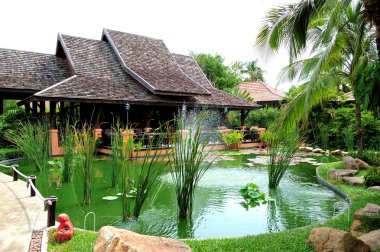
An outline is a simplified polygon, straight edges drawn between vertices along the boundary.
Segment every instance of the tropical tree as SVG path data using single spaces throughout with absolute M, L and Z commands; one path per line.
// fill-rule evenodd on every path
M 326 15 L 317 15 L 315 12 L 312 20 L 310 14 L 308 17 L 309 23 L 306 36 L 311 45 L 311 57 L 309 58 L 294 61 L 294 57 L 298 56 L 302 49 L 301 43 L 296 43 L 290 47 L 291 64 L 283 70 L 280 76 L 280 81 L 285 80 L 289 81 L 297 77 L 304 82 L 304 89 L 298 94 L 294 98 L 285 108 L 282 119 L 285 126 L 289 128 L 294 128 L 301 119 L 307 119 L 308 113 L 312 107 L 334 96 L 336 92 L 336 88 L 345 84 L 354 89 L 358 75 L 364 70 L 374 54 L 373 47 L 373 40 L 374 34 L 372 29 L 366 25 L 363 15 L 363 4 L 360 2 L 355 5 L 346 7 L 346 3 L 342 1 L 334 1 L 335 5 L 325 3 L 321 8 L 328 12 Z M 354 91 L 356 112 L 356 124 L 357 144 L 358 150 L 362 150 L 361 113 L 360 95 Z M 290 25 L 296 26 L 294 22 Z M 294 20 L 290 18 L 289 22 Z M 340 8 L 344 8 L 343 12 Z

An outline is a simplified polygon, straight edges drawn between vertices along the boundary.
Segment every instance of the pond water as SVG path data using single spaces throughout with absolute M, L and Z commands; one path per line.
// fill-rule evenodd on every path
M 96 169 L 93 192 L 93 202 L 91 206 L 82 206 L 81 185 L 77 183 L 71 184 L 61 184 L 58 179 L 58 175 L 51 172 L 38 175 L 37 186 L 44 196 L 55 195 L 59 198 L 57 205 L 57 213 L 68 213 L 75 227 L 84 228 L 84 217 L 89 212 L 94 212 L 96 216 L 96 230 L 105 225 L 111 225 L 128 229 L 139 233 L 177 238 L 204 238 L 233 237 L 270 232 L 274 232 L 299 227 L 325 220 L 334 216 L 334 203 L 336 208 L 335 215 L 344 210 L 347 204 L 344 200 L 330 190 L 319 184 L 315 176 L 315 170 L 317 163 L 321 161 L 322 156 L 298 157 L 296 163 L 290 167 L 277 190 L 268 190 L 268 181 L 265 156 L 240 152 L 222 152 L 217 160 L 205 174 L 200 183 L 195 195 L 193 217 L 191 221 L 177 221 L 177 209 L 174 185 L 169 175 L 162 177 L 162 188 L 155 188 L 155 193 L 143 209 L 140 218 L 126 223 L 121 221 L 121 204 L 120 199 L 112 201 L 102 200 L 106 196 L 115 196 L 120 191 L 116 188 L 111 188 L 110 175 L 110 161 L 106 159 L 96 161 Z M 240 188 L 250 182 L 256 183 L 260 190 L 276 200 L 267 204 L 247 210 L 240 204 L 243 200 L 239 193 Z M 87 220 L 86 229 L 93 229 L 93 219 L 90 215 Z M 32 165 L 21 164 L 20 171 L 31 174 L 27 168 Z M 323 157 L 324 162 L 337 160 L 332 157 Z

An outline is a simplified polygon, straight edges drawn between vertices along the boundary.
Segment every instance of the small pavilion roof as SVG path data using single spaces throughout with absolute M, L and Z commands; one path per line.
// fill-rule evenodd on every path
M 282 92 L 270 87 L 267 85 L 261 82 L 244 82 L 238 85 L 239 89 L 246 90 L 247 90 L 252 98 L 257 102 L 263 102 L 278 101 L 282 100 L 285 96 L 286 95 Z

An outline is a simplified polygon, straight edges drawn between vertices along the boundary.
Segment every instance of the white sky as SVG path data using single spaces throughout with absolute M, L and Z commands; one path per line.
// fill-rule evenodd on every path
M 103 28 L 106 28 L 163 39 L 171 52 L 186 54 L 190 51 L 209 53 L 213 54 L 217 53 L 225 57 L 226 63 L 259 59 L 259 64 L 265 71 L 265 79 L 270 86 L 276 86 L 277 74 L 281 68 L 287 65 L 289 59 L 284 51 L 266 60 L 260 58 L 254 47 L 255 39 L 264 16 L 269 9 L 279 4 L 294 1 L 286 0 L 237 0 L 233 1 L 221 0 L 161 0 L 94 0 L 90 1 L 84 0 L 13 0 L 9 1 L 1 1 L 0 7 L 2 11 L 0 18 L 1 29 L 0 48 L 14 49 L 54 54 L 58 32 L 64 34 L 94 39 L 100 39 Z M 287 90 L 291 84 L 282 84 L 277 87 L 282 90 Z

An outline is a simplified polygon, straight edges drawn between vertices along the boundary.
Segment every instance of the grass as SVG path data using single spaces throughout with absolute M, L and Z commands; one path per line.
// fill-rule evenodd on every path
M 308 226 L 303 228 L 299 228 L 281 232 L 241 237 L 237 238 L 207 239 L 195 240 L 197 239 L 182 240 L 191 247 L 194 252 L 200 251 L 205 252 L 210 251 L 214 252 L 221 251 L 268 251 L 272 252 L 281 251 L 313 251 L 315 250 L 306 243 L 307 239 L 313 226 Z M 328 170 L 343 168 L 342 162 L 336 162 L 323 165 L 317 168 L 318 174 L 323 178 L 347 194 L 353 202 L 349 210 L 350 220 L 348 223 L 347 210 L 342 214 L 334 218 L 329 219 L 325 223 L 314 225 L 318 227 L 325 226 L 347 231 L 349 231 L 353 220 L 353 213 L 363 207 L 368 203 L 380 204 L 380 194 L 377 192 L 369 191 L 362 187 L 355 187 L 339 183 L 328 179 Z M 48 251 L 90 251 L 92 250 L 96 235 L 93 233 L 84 234 L 79 232 L 77 238 L 77 233 L 74 234 L 73 240 L 66 244 L 58 245 L 55 243 L 49 243 Z M 64 246 L 73 246 L 71 247 L 62 247 Z M 75 248 L 74 250 L 70 250 L 70 248 Z M 82 250 L 77 248 L 85 248 Z
M 54 237 L 55 237 L 57 230 L 56 228 L 53 228 L 49 230 L 48 235 L 49 242 L 48 249 L 49 252 L 53 252 L 70 251 L 92 252 L 93 250 L 94 245 L 98 235 L 98 233 L 92 232 L 87 231 L 75 230 L 73 236 L 71 240 L 64 243 L 60 243 L 56 241 Z

